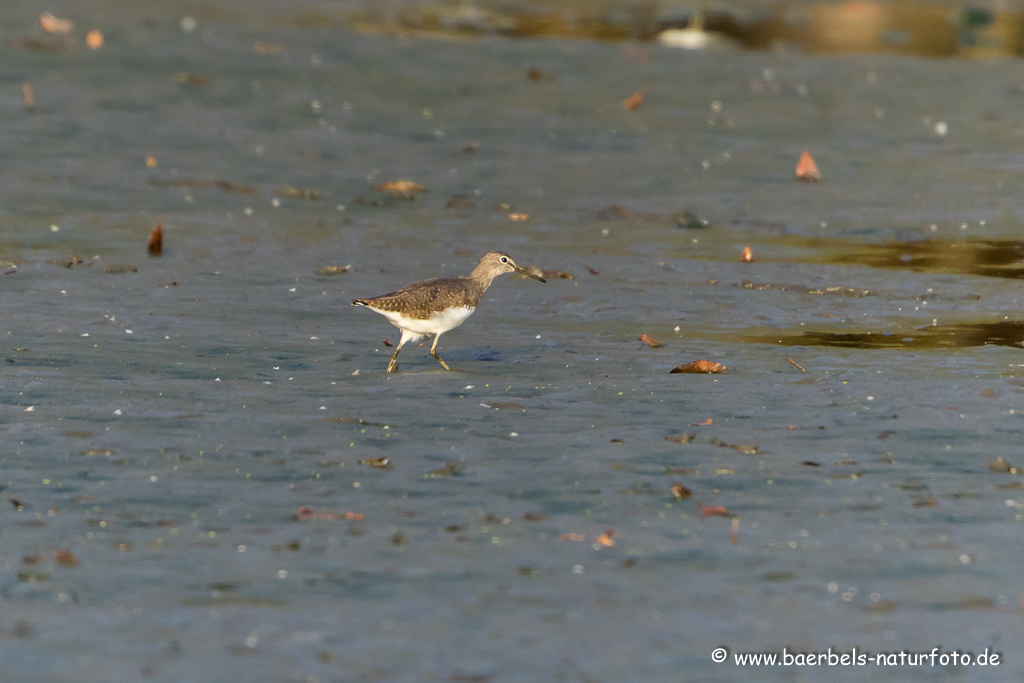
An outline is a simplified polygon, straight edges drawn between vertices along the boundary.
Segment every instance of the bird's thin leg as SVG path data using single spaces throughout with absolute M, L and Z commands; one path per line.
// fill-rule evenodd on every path
M 431 355 L 447 370 L 451 371 L 451 368 L 440 358 L 436 352 L 436 348 L 440 335 L 440 333 L 436 335 L 433 343 L 430 350 Z
M 399 353 L 401 346 L 399 345 L 396 350 L 391 357 L 390 361 L 387 367 L 387 373 L 393 373 L 398 371 L 397 364 L 396 364 Z
M 412 338 L 412 336 L 404 330 L 402 330 L 402 336 L 391 358 L 387 368 L 387 373 L 394 373 L 398 372 L 397 359 L 400 351 L 404 344 Z

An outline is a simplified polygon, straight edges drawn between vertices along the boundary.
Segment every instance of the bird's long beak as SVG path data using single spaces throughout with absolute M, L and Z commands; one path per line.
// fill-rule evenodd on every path
M 534 274 L 519 266 L 514 264 L 512 264 L 516 272 L 520 274 L 536 280 L 543 283 L 548 282 L 544 278 Z

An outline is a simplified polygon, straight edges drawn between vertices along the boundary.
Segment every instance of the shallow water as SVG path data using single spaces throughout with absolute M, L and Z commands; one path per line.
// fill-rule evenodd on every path
M 1018 534 L 1024 497 L 1018 466 L 1024 388 L 1018 252 L 1021 223 L 1020 76 L 1016 60 L 946 61 L 894 55 L 812 56 L 787 47 L 752 53 L 727 43 L 699 53 L 640 43 L 366 34 L 269 4 L 249 17 L 228 4 L 199 15 L 189 33 L 178 22 L 195 8 L 173 3 L 147 15 L 75 15 L 78 39 L 94 22 L 108 37 L 103 49 L 5 47 L 0 227 L 4 316 L 0 568 L 0 656 L 7 680 L 586 681 L 750 680 L 750 670 L 710 660 L 715 646 L 737 651 L 999 651 L 999 668 L 899 668 L 900 680 L 1003 680 L 1022 671 Z M 498 279 L 473 318 L 440 339 L 448 374 L 421 347 L 405 347 L 398 375 L 384 373 L 398 330 L 350 302 L 430 276 L 465 274 L 490 248 L 576 279 Z M 39 38 L 31 2 L 0 27 L 7 38 Z M 812 152 L 825 180 L 797 184 L 793 169 L 802 149 Z M 728 366 L 722 375 L 668 374 L 673 367 L 702 358 Z M 758 667 L 758 680 L 816 679 L 815 669 Z M 391 196 L 373 186 L 402 178 L 425 186 L 415 199 Z M 829 669 L 826 677 L 892 680 L 893 670 Z M 164 255 L 147 257 L 145 240 L 158 220 L 164 226 Z M 34 84 L 35 108 L 25 111 L 21 83 Z M 710 227 L 678 227 L 683 209 Z M 636 111 L 620 103 L 639 89 L 647 96 Z M 334 277 L 314 273 L 323 266 L 350 266 Z M 702 516 L 701 507 L 725 506 L 727 516 Z M 653 349 L 637 340 L 645 332 L 665 344 Z M 392 470 L 359 464 L 387 457 Z M 676 501 L 674 482 L 693 493 Z M 690 444 L 664 438 L 694 432 Z

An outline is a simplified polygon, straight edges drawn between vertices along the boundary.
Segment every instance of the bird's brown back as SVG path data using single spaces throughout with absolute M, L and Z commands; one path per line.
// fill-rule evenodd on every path
M 392 312 L 398 312 L 415 319 L 429 319 L 432 313 L 455 307 L 466 307 L 475 308 L 479 303 L 485 290 L 481 288 L 479 283 L 469 278 L 434 278 L 415 283 L 394 292 L 375 297 L 354 301 L 373 309 Z

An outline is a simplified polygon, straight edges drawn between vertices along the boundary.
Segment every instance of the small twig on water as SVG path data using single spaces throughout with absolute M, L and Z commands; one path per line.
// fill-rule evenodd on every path
M 786 356 L 785 360 L 792 365 L 797 368 L 804 373 L 808 373 L 808 371 L 790 357 Z

